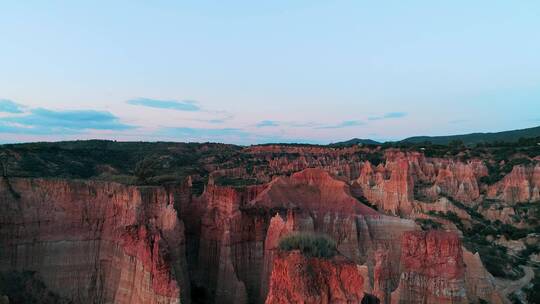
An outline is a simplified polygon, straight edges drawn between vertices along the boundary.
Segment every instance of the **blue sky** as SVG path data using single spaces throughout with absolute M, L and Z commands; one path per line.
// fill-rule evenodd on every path
M 437 135 L 515 129 L 540 125 L 540 1 L 271 1 L 1 1 L 0 10 L 0 142 L 102 138 L 129 140 L 213 141 L 246 144 L 276 141 L 326 143 L 357 137 L 390 140 L 416 135 Z

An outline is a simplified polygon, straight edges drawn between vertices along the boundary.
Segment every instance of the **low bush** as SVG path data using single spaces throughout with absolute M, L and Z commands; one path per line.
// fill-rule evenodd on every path
M 330 258 L 336 255 L 337 251 L 335 242 L 327 236 L 313 233 L 295 233 L 284 236 L 279 242 L 279 249 L 284 251 L 299 250 L 304 254 L 310 257 L 326 258 Z
M 540 303 L 540 271 L 536 269 L 535 274 L 535 275 L 531 282 L 530 282 L 529 286 L 526 287 L 524 291 L 525 291 L 526 298 L 529 303 Z
M 442 224 L 431 219 L 423 219 L 419 218 L 414 221 L 421 226 L 422 230 L 426 231 L 427 230 L 435 230 L 440 229 L 442 228 Z

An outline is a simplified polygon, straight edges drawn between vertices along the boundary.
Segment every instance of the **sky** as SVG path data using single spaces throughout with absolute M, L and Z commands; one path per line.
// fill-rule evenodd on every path
M 416 135 L 442 135 L 510 130 L 540 125 L 540 1 L 460 1 L 319 1 L 281 1 L 4 1 L 0 0 L 0 143 L 101 138 L 128 141 L 213 141 L 246 145 L 271 142 L 301 142 L 322 144 L 355 138 L 370 138 L 382 141 L 400 139 Z

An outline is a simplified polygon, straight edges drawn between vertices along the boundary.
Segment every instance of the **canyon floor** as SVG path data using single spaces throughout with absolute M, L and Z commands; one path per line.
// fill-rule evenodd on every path
M 430 143 L 326 146 L 310 145 L 262 145 L 245 147 L 221 144 L 119 142 L 99 140 L 0 145 L 0 303 L 410 303 L 539 303 L 540 225 L 540 138 L 511 143 L 434 145 Z

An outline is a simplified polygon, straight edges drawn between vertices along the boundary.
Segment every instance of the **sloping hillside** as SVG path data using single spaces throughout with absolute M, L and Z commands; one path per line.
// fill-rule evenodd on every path
M 461 141 L 466 145 L 473 145 L 479 143 L 508 142 L 516 142 L 521 138 L 532 138 L 540 136 L 540 126 L 537 127 L 492 133 L 474 133 L 461 135 L 441 136 L 418 136 L 407 138 L 401 141 L 405 143 L 417 143 L 430 142 L 433 144 L 438 144 L 445 145 L 453 141 Z

